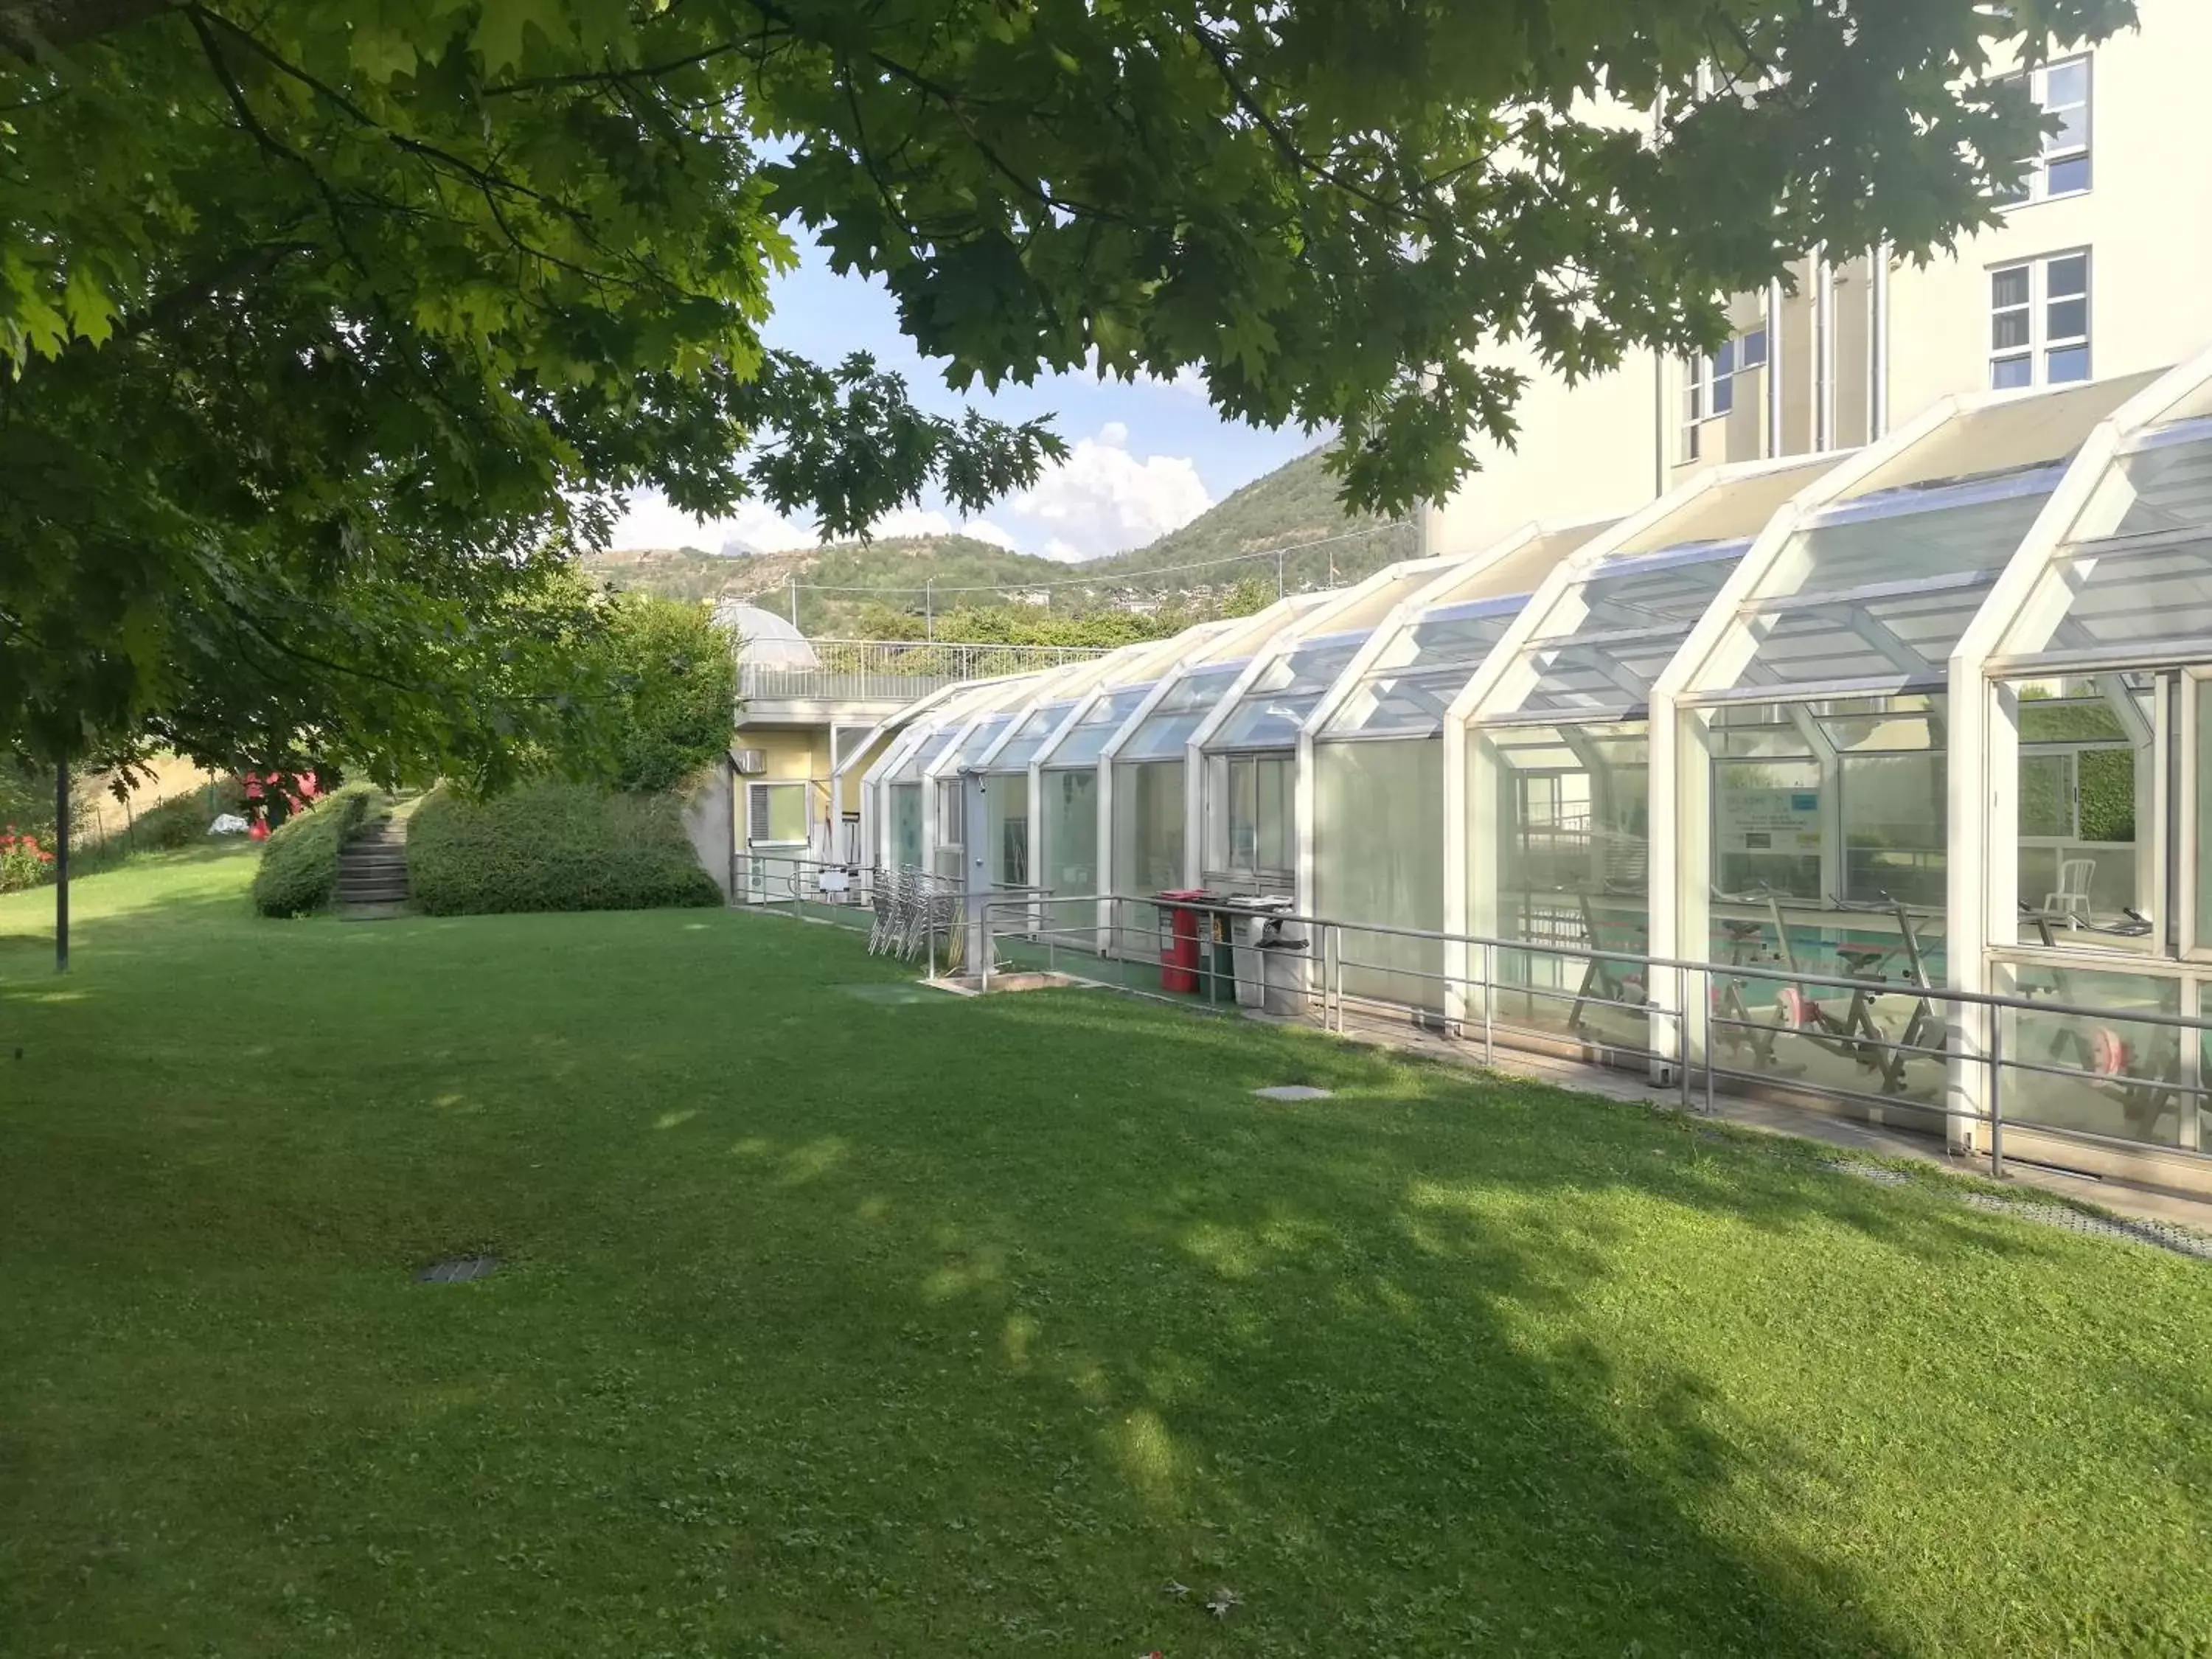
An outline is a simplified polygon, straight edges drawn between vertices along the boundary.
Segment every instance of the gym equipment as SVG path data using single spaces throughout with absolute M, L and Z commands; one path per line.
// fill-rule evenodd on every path
M 1589 1035 L 1584 1015 L 1585 1006 L 1595 1001 L 1640 1008 L 1648 1000 L 1648 990 L 1642 969 L 1636 964 L 1612 957 L 1592 956 L 1586 960 L 1585 969 L 1570 1012 L 1569 1029 L 1578 1035 Z M 1585 939 L 1592 951 L 1611 948 L 1601 932 L 1590 890 L 1577 891 Z M 1643 892 L 1607 884 L 1597 890 L 1596 897 L 1632 897 L 1648 902 Z M 1648 953 L 1648 933 L 1631 939 L 1620 948 L 1638 955 Z M 1634 933 L 1635 923 L 1621 924 Z
M 2141 1139 L 2150 1139 L 2160 1116 L 2181 1097 L 2179 1084 L 2181 1056 L 2179 1036 L 2172 1028 L 2155 1028 L 2159 1034 L 2139 1044 L 2111 1025 L 2060 1023 L 2045 1050 L 2051 1061 L 2064 1065 L 2072 1055 L 2071 1068 L 2087 1075 L 2090 1089 L 2118 1105 L 2129 1128 Z M 2052 921 L 2064 921 L 2071 931 L 2087 931 L 2124 938 L 2145 937 L 2154 932 L 2154 923 L 2131 907 L 2123 907 L 2120 923 L 2081 923 L 2074 912 L 2033 908 L 2023 901 L 2018 905 L 2021 919 L 2033 924 L 2044 947 L 2057 951 Z M 2073 992 L 2070 969 L 2054 963 L 2047 965 L 2053 1000 L 2081 1006 Z M 2032 998 L 2034 988 L 2023 987 L 2021 995 Z
M 1773 1047 L 1781 1030 L 1775 1024 L 1754 1018 L 1745 996 L 1746 978 L 1735 972 L 1712 993 L 1712 1015 L 1716 1042 L 1732 1057 L 1748 1050 L 1753 1065 L 1760 1071 L 1795 1075 L 1796 1071 L 1777 1066 Z M 1723 919 L 1721 925 L 1727 936 L 1727 965 L 1735 970 L 1756 966 L 1760 959 L 1753 948 L 1765 924 L 1752 918 Z M 1729 902 L 1750 903 L 1767 896 L 1715 895 Z

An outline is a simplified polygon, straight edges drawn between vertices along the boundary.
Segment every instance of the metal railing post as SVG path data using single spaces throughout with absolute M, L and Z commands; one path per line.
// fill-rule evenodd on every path
M 1717 1112 L 1715 1053 L 1713 1044 L 1713 994 L 1710 972 L 1701 975 L 1701 992 L 1705 1115 L 1712 1115 Z
M 1687 1115 L 1691 1107 L 1689 1030 L 1690 1025 L 1687 992 L 1688 969 L 1678 966 L 1675 971 L 1677 984 L 1676 1010 L 1678 1085 L 1681 1111 Z
M 978 969 L 981 991 L 988 995 L 990 988 L 990 974 L 995 953 L 991 937 L 991 917 L 994 901 L 987 896 L 982 900 L 979 916 L 978 943 L 980 956 Z
M 1494 1040 L 1493 1013 L 1495 999 L 1494 945 L 1486 939 L 1483 945 L 1483 1032 L 1485 1064 L 1489 1065 L 1494 1062 Z
M 1989 1009 L 1990 1018 L 1989 1118 L 1990 1121 L 1990 1161 L 1991 1179 L 2005 1179 L 2002 1145 L 2002 1094 L 2003 1008 L 1993 1006 Z

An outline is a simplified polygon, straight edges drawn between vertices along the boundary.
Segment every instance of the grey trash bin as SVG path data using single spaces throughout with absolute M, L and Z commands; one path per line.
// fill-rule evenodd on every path
M 1243 1007 L 1260 1008 L 1264 1006 L 1265 985 L 1261 945 L 1280 931 L 1278 914 L 1291 908 L 1293 901 L 1288 897 L 1249 896 L 1232 900 L 1231 908 L 1236 912 L 1232 922 L 1237 1003 Z
M 1309 946 L 1305 939 L 1284 938 L 1279 934 L 1263 940 L 1256 948 L 1261 960 L 1264 985 L 1264 1011 L 1269 1014 L 1289 1016 L 1303 1012 L 1305 1004 L 1304 963 Z

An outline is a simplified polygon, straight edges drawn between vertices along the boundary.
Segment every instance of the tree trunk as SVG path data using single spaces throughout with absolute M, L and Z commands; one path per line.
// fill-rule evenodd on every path
M 70 964 L 70 888 L 69 865 L 70 793 L 69 768 L 64 761 L 57 766 L 56 889 L 56 972 L 66 973 Z

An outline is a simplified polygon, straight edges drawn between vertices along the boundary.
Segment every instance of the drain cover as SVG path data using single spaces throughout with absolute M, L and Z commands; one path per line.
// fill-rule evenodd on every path
M 2166 1221 L 2097 1215 L 2061 1206 L 2010 1198 L 1962 1188 L 1950 1195 L 1970 1207 L 2094 1237 L 2130 1240 L 2201 1260 L 2212 1261 L 2212 1237 Z M 1826 1169 L 1881 1184 L 1902 1184 L 1911 1179 L 1903 1171 L 1845 1160 L 1822 1160 Z
M 882 1006 L 899 1006 L 943 1001 L 943 995 L 908 981 L 893 981 L 842 985 L 834 988 L 838 992 L 858 1000 Z
M 1333 1098 L 1333 1091 L 1299 1084 L 1258 1088 L 1252 1091 L 1257 1097 L 1280 1102 L 1294 1102 Z
M 489 1275 L 501 1264 L 496 1256 L 484 1255 L 450 1259 L 434 1263 L 418 1271 L 415 1276 L 418 1282 L 438 1283 L 453 1283 L 471 1281 Z

